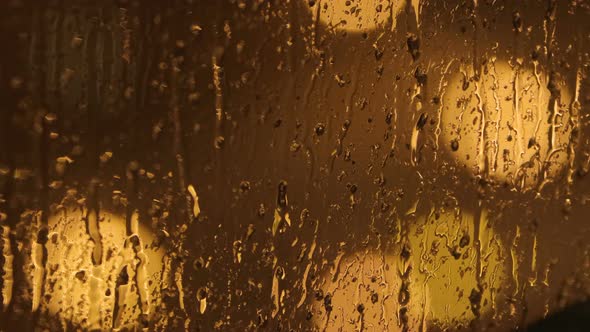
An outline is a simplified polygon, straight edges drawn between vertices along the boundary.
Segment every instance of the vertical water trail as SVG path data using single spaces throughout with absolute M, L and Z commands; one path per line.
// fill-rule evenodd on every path
M 139 234 L 140 216 L 138 209 L 140 205 L 139 180 L 140 163 L 135 160 L 137 156 L 135 150 L 139 148 L 140 140 L 137 128 L 130 128 L 130 145 L 133 150 L 129 155 L 129 162 L 125 171 L 127 203 L 125 217 L 125 239 L 123 245 L 123 262 L 116 285 L 116 292 L 113 320 L 113 327 L 121 323 L 122 312 L 127 304 L 126 297 L 128 292 L 132 290 L 136 292 L 140 316 L 134 325 L 143 330 L 147 329 L 148 317 L 151 311 L 146 267 L 149 259 L 143 250 L 144 245 Z M 131 126 L 139 121 L 141 115 L 140 106 L 146 97 L 145 84 L 150 67 L 151 59 L 149 54 L 146 67 L 141 65 L 144 64 L 145 34 L 143 30 L 148 23 L 149 9 L 144 9 L 148 14 L 135 24 L 137 18 L 131 15 L 129 8 L 121 6 L 117 8 L 117 20 L 121 39 L 119 63 L 122 68 L 124 89 L 133 93 L 133 98 L 127 96 L 132 121 Z M 135 32 L 132 26 L 140 26 Z M 140 70 L 144 70 L 143 82 Z M 145 83 L 143 87 L 139 92 L 141 82 Z
M 399 324 L 402 331 L 408 331 L 411 327 L 409 320 L 410 320 L 410 304 L 411 298 L 410 287 L 412 270 L 411 257 L 412 256 L 410 242 L 408 235 L 409 235 L 409 222 L 405 221 L 403 225 L 404 230 L 402 230 L 403 236 L 401 244 L 401 250 L 399 255 L 400 263 L 399 267 L 400 287 L 398 291 L 397 302 L 399 306 L 399 311 L 397 312 Z
M 13 251 L 10 244 L 10 228 L 8 225 L 4 225 L 6 218 L 4 213 L 0 212 L 0 221 L 3 225 L 0 225 L 0 236 L 1 252 L 3 259 L 1 281 L 0 287 L 2 302 L 2 312 L 6 312 L 12 300 L 13 285 L 14 281 L 13 264 L 14 258 Z
M 488 143 L 492 145 L 493 149 L 491 159 L 491 163 L 488 159 L 488 172 L 495 173 L 497 169 L 498 163 L 500 133 L 500 129 L 502 116 L 502 109 L 499 96 L 498 95 L 498 91 L 500 87 L 498 78 L 498 74 L 496 70 L 495 61 L 495 57 L 492 57 L 490 65 L 490 74 L 492 77 L 492 83 L 491 87 L 492 91 L 492 96 L 494 100 L 494 110 L 497 114 L 494 127 L 495 135 Z
M 476 285 L 477 289 L 472 289 L 469 298 L 471 305 L 471 309 L 476 319 L 472 322 L 476 327 L 480 317 L 483 294 L 485 290 L 483 280 L 484 267 L 483 266 L 483 251 L 482 247 L 484 240 L 482 234 L 488 226 L 488 216 L 487 218 L 488 211 L 483 201 L 479 199 L 475 217 L 474 234 L 474 243 L 476 254 L 476 269 L 475 273 L 476 279 Z
M 313 263 L 313 255 L 315 251 L 317 244 L 317 233 L 319 225 L 319 222 L 316 218 L 316 225 L 314 229 L 313 239 L 307 256 L 308 262 L 305 269 L 302 279 L 301 286 L 302 284 L 302 294 L 300 299 L 296 306 L 297 309 L 301 307 L 305 302 L 307 295 L 308 290 L 307 287 L 307 281 L 309 274 L 311 268 Z
M 283 180 L 278 184 L 276 207 L 274 213 L 273 224 L 271 229 L 273 237 L 273 251 L 279 246 L 281 239 L 276 236 L 277 231 L 286 225 L 291 226 L 291 221 L 289 215 L 289 206 L 287 194 L 287 182 Z M 285 277 L 285 269 L 280 265 L 284 262 L 279 262 L 275 251 L 275 255 L 273 266 L 273 275 L 271 291 L 271 300 L 273 304 L 271 313 L 271 317 L 274 318 L 281 310 L 282 297 L 285 291 L 286 290 L 280 288 L 280 283 Z
M 0 311 L 0 328 L 4 328 L 4 322 L 9 320 L 4 318 L 10 313 L 9 309 L 12 303 L 12 298 L 14 287 L 14 254 L 17 250 L 12 245 L 11 224 L 13 212 L 11 210 L 10 203 L 12 199 L 14 180 L 14 153 L 12 144 L 7 144 L 13 137 L 12 133 L 13 129 L 12 120 L 15 107 L 12 105 L 5 105 L 5 109 L 0 114 L 0 145 L 2 153 L 0 159 L 5 164 L 0 167 L 0 176 L 5 177 L 0 194 L 0 252 L 2 260 L 0 266 L 0 298 L 2 303 L 2 307 Z M 8 90 L 2 84 L 2 89 L 0 89 L 0 99 L 5 100 L 9 100 Z M 6 70 L 2 64 L 0 64 L 0 78 L 5 81 Z M 32 52 L 34 44 L 32 42 L 29 52 Z M 4 39 L 4 35 L 0 33 L 0 37 Z
M 100 228 L 100 181 L 98 177 L 99 159 L 100 154 L 99 150 L 101 137 L 100 122 L 100 113 L 102 109 L 103 96 L 101 92 L 105 88 L 100 84 L 104 74 L 103 60 L 99 57 L 104 53 L 104 37 L 100 27 L 103 18 L 102 10 L 90 10 L 95 16 L 90 19 L 84 40 L 84 52 L 86 60 L 85 66 L 87 79 L 86 86 L 86 93 L 88 112 L 88 140 L 89 174 L 90 179 L 87 191 L 87 205 L 84 219 L 88 236 L 94 245 L 91 253 L 92 275 L 100 278 L 103 260 L 103 240 Z M 89 328 L 94 329 L 100 328 L 100 301 L 96 298 L 90 298 L 89 317 Z M 98 297 L 98 280 L 92 278 L 90 294 Z
M 560 91 L 558 84 L 555 69 L 554 56 L 554 49 L 556 26 L 556 22 L 557 0 L 548 0 L 545 18 L 543 23 L 544 31 L 544 49 L 547 60 L 547 88 L 550 94 L 548 104 L 550 130 L 548 132 L 547 142 L 549 147 L 547 154 L 543 163 L 543 170 L 541 179 L 538 190 L 540 191 L 547 182 L 547 167 L 553 154 L 559 150 L 555 145 L 555 134 L 557 117 L 561 115 L 559 112 Z
M 443 112 L 445 105 L 444 100 L 444 96 L 446 93 L 447 84 L 445 80 L 450 73 L 453 65 L 457 60 L 455 58 L 451 58 L 441 72 L 441 77 L 438 85 L 437 94 L 438 99 L 440 103 L 437 108 L 437 112 L 436 127 L 434 132 L 435 138 L 434 145 L 435 143 L 435 153 L 434 160 L 436 161 L 438 153 L 439 147 L 439 138 L 442 131 L 441 127 L 442 121 Z
M 182 206 L 180 215 L 182 219 L 178 222 L 185 223 L 186 227 L 181 227 L 184 231 L 179 235 L 184 238 L 184 233 L 190 226 L 194 220 L 194 204 L 191 200 L 191 195 L 190 190 L 187 184 L 190 183 L 189 173 L 187 169 L 186 152 L 183 139 L 184 133 L 182 125 L 181 104 L 181 87 L 179 87 L 180 79 L 178 74 L 181 70 L 183 63 L 182 57 L 172 57 L 171 61 L 170 80 L 170 100 L 169 105 L 173 128 L 173 149 L 176 161 L 177 181 L 177 189 L 183 199 L 180 203 Z M 184 266 L 184 262 L 181 261 L 176 264 L 173 274 L 174 281 L 178 292 L 179 302 L 179 306 L 183 315 L 187 315 L 184 304 L 184 297 L 185 295 L 183 282 Z M 184 244 L 182 240 L 175 244 L 179 253 L 183 252 Z
M 569 123 L 572 127 L 571 136 L 568 141 L 567 149 L 568 157 L 567 186 L 566 192 L 569 197 L 572 193 L 572 187 L 576 170 L 575 164 L 576 154 L 576 148 L 579 144 L 579 131 L 581 130 L 580 125 L 580 115 L 582 107 L 580 100 L 580 95 L 583 78 L 584 80 L 582 53 L 583 47 L 582 47 L 584 39 L 581 32 L 578 32 L 578 55 L 576 59 L 577 63 L 575 87 L 574 92 L 574 96 L 569 106 L 570 115 L 569 119 Z
M 520 229 L 519 225 L 515 225 L 515 233 L 510 249 L 512 268 L 512 276 L 514 284 L 514 291 L 512 294 L 512 299 L 515 300 L 520 288 L 518 273 L 519 265 L 520 261 L 518 253 L 519 241 L 521 236 Z M 511 314 L 514 315 L 515 308 L 512 308 Z
M 42 110 L 41 131 L 38 138 L 39 168 L 39 177 L 38 181 L 40 190 L 39 194 L 40 200 L 40 212 L 36 215 L 38 226 L 36 240 L 32 249 L 32 260 L 34 265 L 32 309 L 34 315 L 33 322 L 38 320 L 38 311 L 45 289 L 45 281 L 47 274 L 46 266 L 48 258 L 47 246 L 49 228 L 48 224 L 49 202 L 49 189 L 48 185 L 49 179 L 49 130 L 48 126 L 52 119 L 47 101 L 47 75 L 46 71 L 50 66 L 49 59 L 57 59 L 57 50 L 52 54 L 47 54 L 46 49 L 50 48 L 42 30 L 44 25 L 45 12 L 38 14 L 37 18 L 39 21 L 37 24 L 39 36 L 38 52 L 36 52 L 37 70 L 38 80 L 35 93 L 36 101 Z M 61 15 L 56 20 L 49 33 L 59 34 L 60 24 L 62 19 Z M 49 74 L 55 74 L 55 71 Z
M 343 145 L 349 129 L 351 125 L 351 121 L 353 116 L 354 104 L 354 98 L 357 94 L 361 64 L 362 62 L 361 57 L 357 57 L 357 61 L 356 61 L 352 70 L 352 75 L 350 80 L 352 84 L 348 90 L 347 101 L 345 111 L 345 120 L 338 135 L 337 140 L 336 146 L 331 153 L 331 160 L 329 172 L 332 173 L 334 169 L 335 160 L 340 157 L 343 151 Z
M 12 195 L 14 188 L 14 155 L 11 145 L 6 146 L 7 168 L 1 170 L 7 178 L 0 194 L 0 253 L 4 261 L 0 266 L 1 270 L 0 277 L 0 297 L 2 301 L 2 307 L 0 311 L 0 320 L 5 320 L 4 317 L 10 313 L 9 308 L 11 307 L 15 285 L 14 274 L 14 260 L 17 248 L 13 247 L 13 239 L 11 223 L 14 214 L 10 206 Z M 2 131 L 0 134 L 4 142 L 9 142 L 12 132 L 12 128 L 11 121 L 13 113 L 13 108 L 11 107 L 1 114 Z M 1 322 L 0 327 L 5 326 Z M 0 96 L 4 94 L 0 91 Z

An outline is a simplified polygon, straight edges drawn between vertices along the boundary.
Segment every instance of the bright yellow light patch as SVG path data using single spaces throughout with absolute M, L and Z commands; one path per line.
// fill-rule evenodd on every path
M 524 189 L 539 185 L 544 181 L 552 178 L 563 169 L 568 159 L 567 146 L 572 128 L 570 121 L 571 96 L 567 86 L 556 77 L 550 81 L 547 73 L 542 70 L 538 64 L 525 65 L 492 59 L 481 70 L 480 80 L 474 80 L 471 66 L 451 76 L 443 96 L 441 109 L 442 115 L 441 132 L 442 144 L 452 157 L 475 174 L 481 174 L 496 180 L 505 181 Z M 548 88 L 548 84 L 552 84 L 554 95 Z
M 150 228 L 134 222 L 138 237 L 126 237 L 125 217 L 104 211 L 100 212 L 99 230 L 102 237 L 102 264 L 93 265 L 92 256 L 95 245 L 87 234 L 84 218 L 86 211 L 79 209 L 63 209 L 49 218 L 49 240 L 46 245 L 48 257 L 43 295 L 38 310 L 47 311 L 51 317 L 57 317 L 62 323 L 89 328 L 111 329 L 117 294 L 124 294 L 120 297 L 118 321 L 115 325 L 121 327 L 139 322 L 142 314 L 150 316 L 159 300 L 165 248 L 154 246 L 156 237 Z M 126 286 L 116 288 L 122 269 L 126 264 L 129 281 Z M 32 282 L 34 289 L 42 277 L 40 272 L 43 267 L 40 263 L 33 270 Z M 140 241 L 142 250 L 134 249 L 132 243 L 136 243 Z
M 372 30 L 391 22 L 393 28 L 395 25 L 397 15 L 402 9 L 406 1 L 396 0 L 392 1 L 384 0 L 302 0 L 315 19 L 319 18 L 320 22 L 332 29 L 354 32 Z
M 411 245 L 414 268 L 413 281 L 418 289 L 418 296 L 423 296 L 425 305 L 424 314 L 425 321 L 434 322 L 439 326 L 449 328 L 456 328 L 458 324 L 466 325 L 476 317 L 476 312 L 482 315 L 496 315 L 496 297 L 498 290 L 505 280 L 507 268 L 506 253 L 502 244 L 494 232 L 487 217 L 487 211 L 483 210 L 480 216 L 476 218 L 472 214 L 456 209 L 434 212 L 429 215 L 420 218 L 412 226 L 409 237 Z M 479 249 L 476 244 L 477 240 L 481 244 Z
M 398 301 L 401 280 L 399 274 L 400 258 L 389 254 L 383 254 L 376 250 L 366 250 L 344 257 L 322 276 L 323 284 L 319 286 L 321 290 L 313 295 L 312 313 L 314 322 L 318 329 L 328 331 L 356 331 L 360 330 L 377 331 L 401 331 L 398 314 L 401 307 Z M 419 326 L 419 320 L 416 315 L 420 310 L 423 298 L 415 294 L 422 294 L 421 285 L 410 284 L 410 293 L 417 298 L 410 300 L 410 319 L 409 324 L 410 330 L 417 330 Z
M 321 330 L 332 331 L 365 329 L 371 331 L 402 331 L 402 321 L 398 312 L 405 306 L 408 311 L 407 327 L 413 331 L 432 324 L 445 328 L 455 328 L 460 325 L 467 326 L 475 317 L 475 310 L 481 315 L 496 315 L 496 294 L 506 275 L 506 263 L 504 249 L 489 224 L 484 210 L 478 222 L 471 214 L 451 210 L 418 218 L 409 231 L 410 257 L 405 264 L 398 251 L 384 253 L 372 248 L 336 259 L 329 270 L 322 275 L 318 291 L 313 295 L 311 309 L 315 326 Z M 399 293 L 402 288 L 402 274 L 410 265 L 408 295 Z M 480 250 L 474 245 L 476 238 L 482 243 Z M 480 225 L 478 234 L 474 234 L 477 221 Z

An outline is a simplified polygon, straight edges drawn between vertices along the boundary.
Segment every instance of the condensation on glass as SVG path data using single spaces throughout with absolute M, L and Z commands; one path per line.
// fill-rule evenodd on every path
M 49 1 L 10 0 L 0 3 L 0 246 L 1 330 L 313 331 L 412 331 L 509 330 L 537 324 L 590 297 L 590 178 L 590 79 L 590 4 L 586 1 L 301 0 Z

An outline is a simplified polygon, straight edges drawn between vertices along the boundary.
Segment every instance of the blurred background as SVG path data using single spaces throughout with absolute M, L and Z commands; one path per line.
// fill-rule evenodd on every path
M 582 0 L 470 1 L 416 0 L 193 0 L 143 1 L 5 0 L 0 5 L 0 241 L 1 330 L 310 331 L 438 331 L 585 330 L 590 292 L 590 110 L 590 2 Z

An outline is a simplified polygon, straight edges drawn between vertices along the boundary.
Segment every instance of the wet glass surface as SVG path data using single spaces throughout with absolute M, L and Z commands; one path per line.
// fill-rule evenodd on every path
M 0 3 L 0 237 L 1 299 L 0 330 L 299 331 L 506 331 L 533 328 L 583 329 L 590 292 L 590 111 L 590 3 L 586 1 L 309 0 L 41 1 L 8 0 Z

